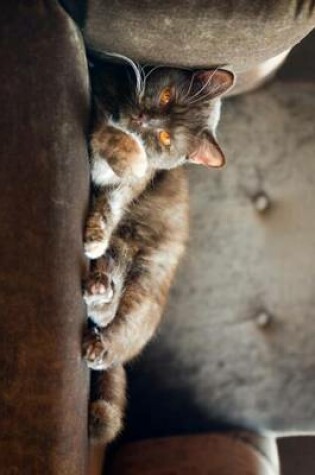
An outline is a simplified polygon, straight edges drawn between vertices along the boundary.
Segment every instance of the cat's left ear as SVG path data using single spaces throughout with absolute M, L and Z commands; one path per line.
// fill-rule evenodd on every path
M 193 152 L 189 155 L 188 160 L 193 163 L 203 165 L 208 167 L 219 168 L 225 165 L 225 157 L 220 147 L 211 133 L 207 131 L 204 131 L 201 136 L 197 146 Z
M 235 79 L 234 74 L 230 71 L 222 69 L 211 69 L 209 70 L 202 70 L 195 73 L 195 83 L 200 82 L 202 87 L 209 97 L 211 99 L 220 96 L 224 94 L 233 87 Z

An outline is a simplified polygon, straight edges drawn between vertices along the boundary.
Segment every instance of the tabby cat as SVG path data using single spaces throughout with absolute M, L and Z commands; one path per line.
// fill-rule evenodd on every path
M 85 283 L 84 296 L 89 316 L 94 324 L 86 333 L 83 346 L 85 359 L 91 369 L 100 370 L 96 396 L 90 411 L 91 420 L 90 425 L 91 439 L 97 442 L 110 442 L 121 428 L 125 402 L 125 376 L 123 365 L 137 355 L 154 334 L 159 323 L 176 267 L 184 250 L 188 226 L 188 204 L 187 185 L 183 169 L 178 166 L 190 162 L 212 167 L 221 167 L 226 160 L 215 138 L 215 131 L 220 115 L 220 96 L 232 87 L 234 78 L 232 73 L 223 69 L 190 71 L 163 67 L 144 70 L 141 81 L 135 82 L 132 69 L 127 66 L 96 63 L 92 69 L 92 89 L 95 99 L 95 122 L 91 139 L 91 172 L 94 189 L 94 202 L 87 221 L 85 236 L 85 253 L 92 260 L 90 273 Z

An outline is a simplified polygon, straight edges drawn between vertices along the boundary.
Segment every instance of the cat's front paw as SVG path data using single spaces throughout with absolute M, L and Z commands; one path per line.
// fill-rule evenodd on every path
M 101 162 L 105 160 L 116 175 L 122 179 L 136 179 L 143 178 L 146 173 L 148 165 L 148 161 L 144 146 L 141 140 L 137 134 L 122 129 L 121 127 L 114 124 L 110 125 L 106 124 L 94 132 L 91 142 L 91 146 L 93 158 L 93 174 L 102 169 Z
M 108 343 L 104 337 L 102 336 L 101 332 L 98 328 L 94 327 L 86 332 L 83 342 L 83 356 L 87 363 L 88 367 L 94 370 L 103 370 L 107 369 L 110 365 L 107 359 L 108 351 Z
M 126 177 L 129 174 L 137 178 L 141 178 L 144 177 L 147 170 L 148 165 L 147 156 L 143 145 L 138 136 L 130 133 L 126 133 L 125 141 L 124 146 L 121 151 L 121 154 L 125 164 L 129 164 L 123 169 L 123 173 Z
M 96 259 L 102 256 L 105 252 L 108 245 L 108 236 L 106 230 L 106 226 L 104 221 L 100 213 L 95 213 L 88 218 L 85 230 L 84 243 L 84 248 L 86 256 L 91 259 Z
M 100 327 L 105 327 L 112 321 L 115 316 L 118 303 L 117 298 L 117 289 L 115 285 L 109 268 L 104 267 L 102 270 L 101 266 L 97 265 L 96 270 L 92 270 L 84 283 L 83 298 L 87 306 L 87 310 L 88 316 L 92 319 L 94 323 Z M 98 265 L 99 260 L 95 261 Z M 107 261 L 104 257 L 102 260 Z

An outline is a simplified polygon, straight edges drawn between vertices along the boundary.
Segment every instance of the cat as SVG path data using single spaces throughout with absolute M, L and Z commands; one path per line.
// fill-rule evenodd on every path
M 220 97 L 230 89 L 234 82 L 234 75 L 229 71 L 218 69 L 192 71 L 169 68 L 151 68 L 137 85 L 128 66 L 97 64 L 91 72 L 92 88 L 95 99 L 95 122 L 90 142 L 92 182 L 95 188 L 94 203 L 88 217 L 85 233 L 85 254 L 92 259 L 91 270 L 84 287 L 84 296 L 89 316 L 95 325 L 86 332 L 83 345 L 84 356 L 91 370 L 101 370 L 96 397 L 90 408 L 90 433 L 92 441 L 107 443 L 115 438 L 121 428 L 125 404 L 126 380 L 123 365 L 137 355 L 154 334 L 161 318 L 169 290 L 177 265 L 184 250 L 188 232 L 188 196 L 186 180 L 181 165 L 191 162 L 217 168 L 225 163 L 224 155 L 215 138 L 215 132 L 220 116 Z

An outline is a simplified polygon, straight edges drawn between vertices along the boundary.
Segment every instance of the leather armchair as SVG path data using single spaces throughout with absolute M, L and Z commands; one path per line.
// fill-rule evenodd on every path
M 135 60 L 179 66 L 208 66 L 227 63 L 240 75 L 257 65 L 291 48 L 314 27 L 315 10 L 313 1 L 226 0 L 166 2 L 121 0 L 116 2 L 105 0 L 75 1 L 35 0 L 31 2 L 12 1 L 3 5 L 0 19 L 1 45 L 1 122 L 0 199 L 1 284 L 0 351 L 1 369 L 0 466 L 3 474 L 85 474 L 87 469 L 87 426 L 88 372 L 80 357 L 81 336 L 85 315 L 81 294 L 81 280 L 87 265 L 82 252 L 82 230 L 88 202 L 88 166 L 87 139 L 90 93 L 84 44 L 94 52 L 114 51 L 131 57 Z M 256 415 L 254 410 L 249 417 L 255 426 Z M 308 431 L 315 422 L 309 420 Z

